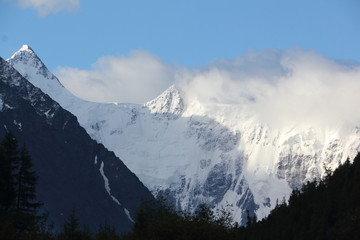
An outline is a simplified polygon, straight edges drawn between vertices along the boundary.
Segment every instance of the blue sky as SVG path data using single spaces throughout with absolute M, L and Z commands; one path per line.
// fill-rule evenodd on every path
M 330 101 L 340 102 L 338 110 L 351 111 L 343 106 L 350 106 L 355 102 L 353 89 L 360 89 L 360 0 L 307 0 L 297 1 L 281 0 L 221 1 L 207 0 L 157 1 L 83 0 L 0 0 L 0 56 L 7 59 L 24 44 L 29 44 L 50 70 L 56 74 L 63 85 L 78 97 L 91 101 L 144 103 L 156 97 L 173 83 L 200 99 L 228 103 L 243 104 L 244 98 L 259 101 L 267 95 L 266 102 L 278 107 L 279 111 L 287 109 L 304 109 L 296 112 L 306 115 L 316 104 L 316 110 L 327 108 Z M 344 89 L 337 98 L 333 94 L 340 89 Z M 305 104 L 303 95 L 309 100 Z M 275 109 L 266 105 L 265 109 Z M 323 102 L 315 104 L 319 99 Z
M 40 3 L 44 0 L 0 0 L 0 56 L 7 59 L 25 43 L 31 46 L 51 70 L 55 70 L 57 66 L 65 66 L 83 69 L 88 69 L 102 56 L 126 56 L 133 50 L 143 50 L 155 55 L 165 62 L 193 68 L 201 66 L 215 59 L 229 59 L 246 54 L 249 49 L 260 50 L 271 48 L 288 49 L 296 46 L 306 50 L 313 50 L 330 58 L 360 61 L 360 1 L 355 0 L 281 1 L 230 1 L 193 0 L 171 1 L 138 1 L 50 0 L 46 0 L 54 5 L 41 9 Z

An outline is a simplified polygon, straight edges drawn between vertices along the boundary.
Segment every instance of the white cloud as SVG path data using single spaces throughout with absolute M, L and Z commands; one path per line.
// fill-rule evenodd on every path
M 22 8 L 26 8 L 31 7 L 35 8 L 38 12 L 39 16 L 43 17 L 47 15 L 56 13 L 62 11 L 72 11 L 77 9 L 79 5 L 79 0 L 6 0 L 9 1 L 14 1 Z
M 243 57 L 238 57 L 231 60 L 217 60 L 200 69 L 179 69 L 165 63 L 149 53 L 136 51 L 132 52 L 129 57 L 102 57 L 93 66 L 93 70 L 82 70 L 67 68 L 59 68 L 59 74 L 61 82 L 79 97 L 94 101 L 143 103 L 157 96 L 170 85 L 174 83 L 184 91 L 188 100 L 195 97 L 202 103 L 209 107 L 219 104 L 225 104 L 243 109 L 248 114 L 273 127 L 281 127 L 285 125 L 297 125 L 302 124 L 314 126 L 339 127 L 352 124 L 360 119 L 360 113 L 358 109 L 360 101 L 360 64 L 350 64 L 325 58 L 321 55 L 312 51 L 306 51 L 297 48 L 284 51 L 273 49 L 262 51 L 251 51 Z
M 255 52 L 250 52 L 244 57 L 239 57 L 233 60 L 224 60 L 213 62 L 205 69 L 189 71 L 183 74 L 180 85 L 190 98 L 196 97 L 201 102 L 214 107 L 217 103 L 233 105 L 246 111 L 249 115 L 257 118 L 262 122 L 274 127 L 301 125 L 334 127 L 338 128 L 345 125 L 353 124 L 360 121 L 360 112 L 358 108 L 360 101 L 360 65 L 350 65 L 326 58 L 314 52 L 297 49 L 291 49 L 287 51 L 270 50 Z
M 81 98 L 92 101 L 109 102 L 121 102 L 144 103 L 159 95 L 174 82 L 175 72 L 174 67 L 164 63 L 154 55 L 143 51 L 132 51 L 128 57 L 111 57 L 109 56 L 100 58 L 96 63 L 92 65 L 92 70 L 83 70 L 60 67 L 56 70 L 60 80 L 68 89 Z

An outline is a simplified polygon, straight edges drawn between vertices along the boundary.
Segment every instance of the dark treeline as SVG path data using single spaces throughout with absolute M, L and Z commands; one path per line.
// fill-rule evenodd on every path
M 267 218 L 250 226 L 243 231 L 242 237 L 246 239 L 360 239 L 360 155 L 359 153 L 352 163 L 348 160 L 342 164 L 332 173 L 328 168 L 326 177 L 320 181 L 309 182 L 302 186 L 302 190 L 293 190 L 288 202 L 284 201 L 275 208 Z
M 267 218 L 257 221 L 256 216 L 248 218 L 246 227 L 231 223 L 231 213 L 225 209 L 217 218 L 206 206 L 202 206 L 194 215 L 178 214 L 169 207 L 165 207 L 155 210 L 150 207 L 139 210 L 133 230 L 125 239 L 225 239 L 348 239 L 360 239 L 360 153 L 351 164 L 349 160 L 342 164 L 332 173 L 328 168 L 326 177 L 320 181 L 307 182 L 300 190 L 293 190 L 288 202 L 284 200 L 273 209 Z
M 97 233 L 91 233 L 86 226 L 80 226 L 74 209 L 67 219 L 59 232 L 54 232 L 41 207 L 41 203 L 36 200 L 36 173 L 32 171 L 31 157 L 24 146 L 19 150 L 17 141 L 12 134 L 8 132 L 0 144 L 0 239 L 35 239 L 70 240 L 128 240 L 156 239 L 160 240 L 183 239 L 206 240 L 217 239 L 355 239 L 360 239 L 360 153 L 351 164 L 348 160 L 337 168 L 334 172 L 327 170 L 327 176 L 321 181 L 308 182 L 299 190 L 293 190 L 288 202 L 284 200 L 273 209 L 268 217 L 259 221 L 254 217 L 248 217 L 246 226 L 240 226 L 232 221 L 231 205 L 214 213 L 207 205 L 202 205 L 192 214 L 176 211 L 161 198 L 156 202 L 144 202 L 137 212 L 132 231 L 126 234 L 120 235 L 116 232 L 114 227 L 104 225 L 99 227 Z

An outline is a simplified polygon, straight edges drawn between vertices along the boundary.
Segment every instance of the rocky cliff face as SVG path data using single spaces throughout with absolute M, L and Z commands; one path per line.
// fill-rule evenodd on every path
M 240 106 L 215 103 L 209 104 L 201 102 L 195 97 L 189 97 L 182 89 L 172 86 L 157 98 L 143 105 L 129 104 L 106 104 L 85 102 L 69 94 L 65 88 L 53 84 L 46 92 L 60 104 L 75 115 L 91 137 L 111 150 L 127 165 L 154 194 L 163 193 L 181 209 L 193 211 L 200 203 L 206 203 L 216 208 L 229 204 L 232 205 L 235 220 L 244 223 L 246 219 L 246 210 L 257 214 L 259 218 L 266 216 L 275 205 L 277 200 L 281 201 L 285 197 L 289 196 L 291 189 L 298 188 L 305 182 L 315 178 L 319 179 L 324 173 L 324 166 L 334 168 L 348 157 L 352 158 L 360 149 L 360 132 L 358 126 L 348 126 L 345 134 L 334 128 L 315 128 L 311 126 L 291 126 L 274 129 L 261 122 L 248 113 Z M 48 73 L 44 74 L 39 69 L 27 70 L 28 64 L 15 56 L 8 60 L 24 77 L 31 72 L 30 81 L 36 82 L 51 82 L 52 74 Z
M 75 116 L 63 109 L 60 105 L 29 82 L 8 63 L 0 58 L 0 136 L 4 136 L 6 131 L 12 131 L 21 144 L 26 144 L 32 157 L 35 170 L 39 177 L 37 192 L 38 199 L 44 202 L 45 208 L 50 214 L 50 221 L 54 221 L 56 228 L 60 227 L 74 207 L 81 224 L 87 224 L 92 231 L 96 231 L 99 225 L 106 223 L 112 225 L 120 232 L 131 230 L 134 214 L 142 199 L 152 199 L 152 195 L 148 190 L 139 180 L 122 162 L 114 153 L 109 151 L 101 144 L 94 142 L 79 124 Z M 43 67 L 43 65 L 34 64 L 35 67 Z M 43 70 L 38 73 L 43 74 Z

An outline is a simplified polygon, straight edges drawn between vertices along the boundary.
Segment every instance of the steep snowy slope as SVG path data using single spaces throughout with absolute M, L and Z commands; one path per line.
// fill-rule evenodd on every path
M 229 105 L 217 103 L 206 104 L 189 95 L 173 85 L 157 98 L 143 105 L 110 103 L 109 104 L 86 102 L 75 97 L 62 86 L 54 75 L 49 72 L 41 61 L 29 47 L 25 46 L 8 60 L 20 73 L 48 94 L 65 108 L 77 116 L 81 125 L 87 130 L 91 137 L 116 153 L 135 174 L 156 194 L 161 190 L 182 209 L 193 210 L 200 203 L 208 203 L 217 208 L 228 203 L 233 205 L 235 219 L 242 222 L 246 221 L 246 210 L 257 214 L 259 218 L 266 216 L 275 205 L 277 200 L 288 196 L 293 188 L 299 187 L 302 183 L 323 176 L 325 166 L 335 168 L 339 161 L 344 161 L 348 156 L 353 157 L 360 148 L 360 128 L 351 125 L 344 136 L 338 130 L 325 127 L 317 128 L 310 126 L 285 126 L 281 129 L 272 129 L 255 118 L 239 105 Z
M 39 200 L 44 202 L 46 211 L 50 214 L 50 221 L 55 223 L 55 227 L 59 229 L 73 208 L 76 208 L 76 213 L 81 224 L 87 224 L 94 233 L 102 223 L 113 225 L 118 232 L 130 231 L 134 215 L 142 200 L 147 199 L 153 199 L 152 195 L 133 173 L 111 152 L 102 145 L 93 140 L 79 124 L 75 116 L 66 110 L 39 89 L 35 87 L 19 74 L 11 65 L 0 58 L 0 136 L 4 136 L 6 131 L 10 131 L 18 138 L 21 147 L 25 143 L 33 160 L 35 170 L 40 178 L 37 187 L 37 195 Z

